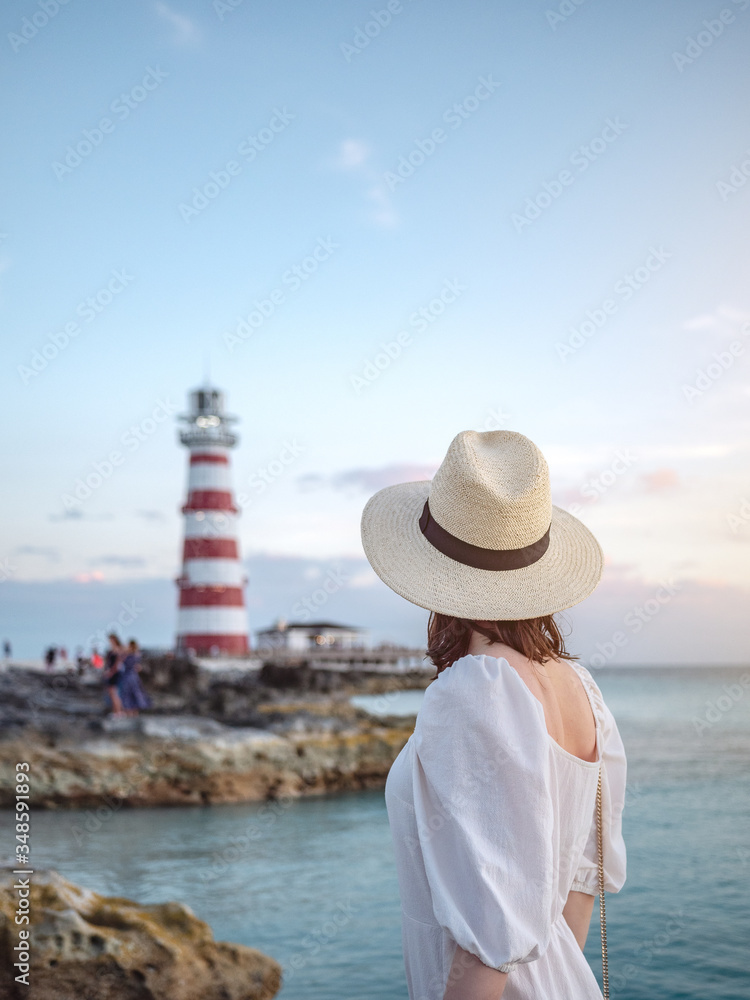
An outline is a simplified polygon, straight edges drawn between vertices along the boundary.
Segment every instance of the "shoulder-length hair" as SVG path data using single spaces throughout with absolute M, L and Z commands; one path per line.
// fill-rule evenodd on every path
M 530 661 L 543 664 L 550 659 L 561 659 L 574 660 L 579 658 L 566 651 L 564 638 L 553 615 L 549 615 L 527 620 L 502 620 L 483 623 L 432 612 L 429 619 L 428 630 L 427 656 L 436 667 L 436 676 L 458 659 L 467 654 L 472 632 L 478 632 L 492 642 L 502 642 L 520 653 Z

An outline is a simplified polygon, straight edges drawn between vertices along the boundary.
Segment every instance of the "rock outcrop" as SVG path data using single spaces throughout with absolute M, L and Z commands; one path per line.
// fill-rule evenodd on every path
M 234 803 L 382 786 L 391 765 L 413 730 L 414 717 L 374 716 L 351 705 L 349 689 L 325 692 L 275 687 L 261 683 L 256 673 L 205 677 L 188 664 L 180 680 L 175 661 L 167 661 L 161 674 L 153 672 L 148 686 L 155 708 L 136 719 L 107 717 L 103 707 L 101 686 L 73 676 L 36 674 L 17 670 L 0 673 L 0 808 L 13 805 L 15 764 L 22 760 L 30 765 L 31 803 L 33 808 L 78 807 L 105 811 L 126 806 Z M 410 677 L 376 677 L 383 698 L 378 710 L 388 711 L 389 691 L 423 685 L 427 676 L 423 670 Z
M 193 661 L 162 657 L 145 660 L 141 677 L 152 702 L 151 714 L 163 714 L 201 716 L 234 726 L 265 727 L 267 706 L 293 698 L 324 704 L 329 702 L 344 703 L 354 694 L 381 694 L 387 699 L 390 692 L 427 687 L 434 675 L 432 669 L 417 668 L 401 673 L 315 668 L 303 662 L 294 666 L 268 662 L 259 669 L 201 670 Z M 0 731 L 20 731 L 30 726 L 54 737 L 86 728 L 97 728 L 107 712 L 102 676 L 89 670 L 81 678 L 73 672 L 52 674 L 15 667 L 4 669 L 0 666 Z
M 316 714 L 313 706 L 286 705 L 286 713 L 277 706 L 267 713 L 271 720 L 266 729 L 229 727 L 200 717 L 145 716 L 137 720 L 128 720 L 104 734 L 84 734 L 50 740 L 42 734 L 27 730 L 22 738 L 0 741 L 0 807 L 9 807 L 13 801 L 15 764 L 20 760 L 29 763 L 32 808 L 76 807 L 109 811 L 125 806 L 185 805 L 246 802 L 291 796 L 376 787 L 384 782 L 391 764 L 413 731 L 413 717 L 375 720 L 349 706 L 341 707 L 338 714 Z
M 102 896 L 92 891 L 79 888 L 54 871 L 37 871 L 32 875 L 30 905 L 30 965 L 28 986 L 15 982 L 18 934 L 14 919 L 18 899 L 12 887 L 15 877 L 8 872 L 0 872 L 0 996 L 9 1000 L 211 1000 L 270 1000 L 281 986 L 281 968 L 275 960 L 250 947 L 214 941 L 210 928 L 181 903 L 141 906 L 128 899 Z

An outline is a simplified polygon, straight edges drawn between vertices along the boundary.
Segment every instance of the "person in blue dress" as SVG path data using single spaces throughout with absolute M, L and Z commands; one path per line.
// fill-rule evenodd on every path
M 126 653 L 121 663 L 121 674 L 118 684 L 118 691 L 123 710 L 128 716 L 136 716 L 140 710 L 150 707 L 150 700 L 143 689 L 139 675 L 142 659 L 136 641 L 131 639 L 128 644 Z
M 121 668 L 122 660 L 125 654 L 125 649 L 116 633 L 112 633 L 108 636 L 109 646 L 104 663 L 104 673 L 103 680 L 111 706 L 113 717 L 122 717 L 124 713 L 119 694 L 119 685 L 121 678 Z

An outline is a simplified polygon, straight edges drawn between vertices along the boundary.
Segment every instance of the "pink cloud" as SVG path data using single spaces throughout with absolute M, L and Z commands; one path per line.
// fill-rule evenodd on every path
M 679 475 L 675 469 L 664 467 L 649 473 L 642 474 L 639 478 L 642 484 L 647 492 L 658 492 L 675 488 L 680 485 Z

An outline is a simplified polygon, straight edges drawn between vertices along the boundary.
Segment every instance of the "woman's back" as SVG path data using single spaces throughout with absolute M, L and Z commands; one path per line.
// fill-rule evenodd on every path
M 545 682 L 551 705 L 570 720 L 578 699 L 566 693 L 568 669 L 581 689 L 594 730 L 595 751 L 588 760 L 578 745 L 558 743 L 546 727 L 543 705 L 508 657 L 485 653 L 465 655 L 441 672 L 427 689 L 414 732 L 392 767 L 386 783 L 386 799 L 402 896 L 402 929 L 410 997 L 442 999 L 457 945 L 494 970 L 513 972 L 503 995 L 514 1000 L 595 1000 L 602 995 L 563 912 L 571 890 L 595 895 L 598 878 L 595 803 L 600 765 L 602 772 L 605 889 L 616 893 L 624 882 L 626 857 L 620 828 L 627 770 L 617 725 L 586 668 L 556 661 L 555 682 Z M 557 682 L 565 692 L 555 701 Z
M 531 693 L 542 704 L 547 731 L 552 738 L 569 753 L 586 761 L 596 761 L 596 723 L 587 694 L 580 677 L 568 661 L 550 659 L 543 664 L 531 662 L 519 652 L 504 643 L 488 643 L 479 635 L 475 635 L 475 640 L 470 643 L 468 652 L 477 655 L 486 655 L 505 659 L 517 672 Z

